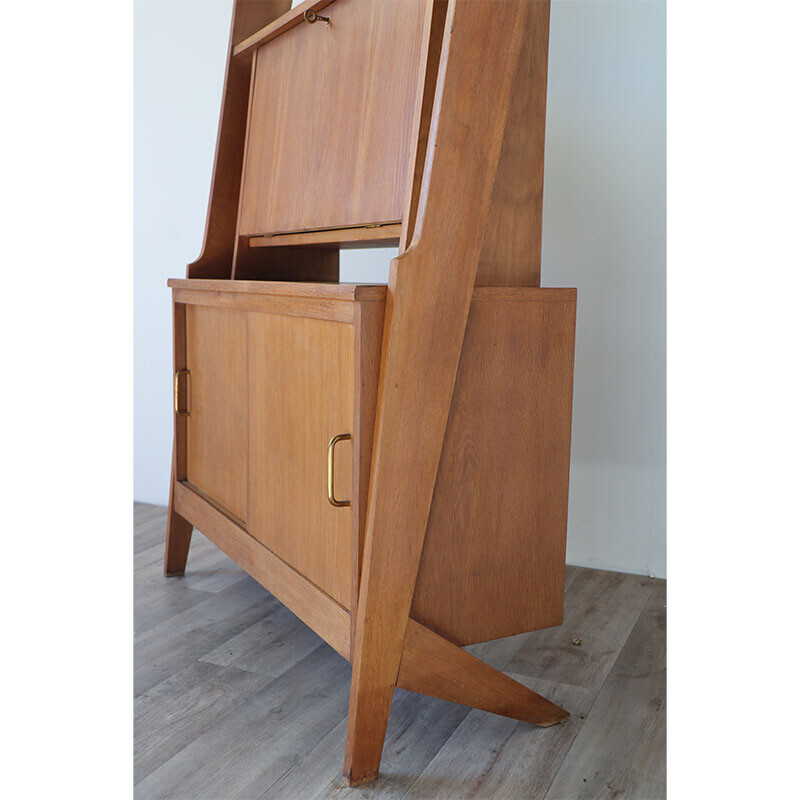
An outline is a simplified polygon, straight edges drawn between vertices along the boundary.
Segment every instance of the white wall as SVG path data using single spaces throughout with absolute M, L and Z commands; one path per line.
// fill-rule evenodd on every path
M 663 0 L 553 0 L 551 16 L 542 285 L 579 287 L 568 557 L 570 563 L 665 576 L 665 213 L 665 9 Z M 135 499 L 164 505 L 167 501 L 171 439 L 171 388 L 170 307 L 166 279 L 180 276 L 200 250 L 216 131 L 230 15 L 231 0 L 135 0 L 135 18 Z M 390 251 L 343 252 L 342 280 L 386 281 Z

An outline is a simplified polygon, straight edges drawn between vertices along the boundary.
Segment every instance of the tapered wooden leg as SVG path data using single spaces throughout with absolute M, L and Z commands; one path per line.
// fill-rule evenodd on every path
M 398 687 L 527 722 L 543 727 L 554 725 L 569 718 L 569 713 L 555 704 L 411 619 L 407 631 L 397 682 Z
M 449 85 L 470 87 L 463 95 L 438 92 L 435 104 L 436 125 L 427 149 L 446 143 L 433 160 L 425 180 L 424 229 L 434 231 L 433 237 L 423 236 L 392 262 L 386 308 L 375 439 L 369 493 L 363 567 L 358 602 L 344 774 L 351 786 L 376 778 L 394 688 L 396 684 L 413 595 L 464 336 L 493 186 L 529 2 L 504 3 L 503 14 L 498 16 L 495 3 L 454 0 L 448 3 L 439 79 L 446 73 Z
M 171 484 L 166 537 L 164 568 L 164 575 L 168 577 L 184 575 L 193 526 L 174 510 L 174 479 Z

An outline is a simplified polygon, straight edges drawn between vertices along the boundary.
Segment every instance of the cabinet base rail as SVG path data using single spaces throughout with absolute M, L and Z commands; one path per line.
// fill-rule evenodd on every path
M 351 616 L 349 611 L 291 567 L 236 523 L 183 482 L 173 480 L 165 561 L 165 576 L 183 575 L 189 548 L 188 543 L 192 528 L 196 527 L 341 655 L 351 662 Z M 568 712 L 409 617 L 407 624 L 399 669 L 393 686 L 423 694 L 545 727 L 559 723 L 570 717 Z M 354 775 L 344 774 L 351 786 L 374 780 L 376 774 Z

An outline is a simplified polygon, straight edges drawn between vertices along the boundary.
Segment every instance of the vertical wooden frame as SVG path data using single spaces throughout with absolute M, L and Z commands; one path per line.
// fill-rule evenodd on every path
M 175 511 L 175 483 L 186 479 L 186 457 L 187 419 L 173 410 L 174 428 L 173 450 L 166 543 L 165 547 L 164 574 L 168 576 L 182 575 L 185 569 L 192 532 L 192 525 Z M 186 304 L 173 302 L 173 375 L 177 376 L 180 371 L 186 370 Z
M 501 16 L 494 2 L 450 0 L 432 115 L 432 123 L 413 239 L 410 248 L 392 262 L 385 324 L 375 443 L 369 494 L 366 544 L 358 607 L 344 773 L 351 786 L 374 779 L 377 775 L 391 702 L 399 668 L 413 592 L 478 263 L 528 7 L 526 0 L 504 3 Z
M 234 0 L 223 92 L 203 245 L 199 257 L 187 266 L 186 278 L 231 278 L 238 212 L 251 70 L 248 59 L 234 57 L 232 51 L 235 44 L 278 17 L 290 9 L 292 0 Z
M 356 304 L 355 321 L 355 346 L 356 350 L 355 367 L 356 405 L 354 411 L 354 439 L 353 443 L 354 475 L 359 478 L 353 481 L 352 601 L 351 608 L 351 651 L 355 641 L 358 599 L 366 531 L 367 509 L 370 470 L 372 458 L 381 352 L 381 344 L 385 302 L 361 301 Z

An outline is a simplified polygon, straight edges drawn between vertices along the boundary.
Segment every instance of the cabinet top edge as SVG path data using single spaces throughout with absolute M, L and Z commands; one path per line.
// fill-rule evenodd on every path
M 387 286 L 382 284 L 326 283 L 198 279 L 169 279 L 168 286 L 174 289 L 266 295 L 272 296 L 346 301 L 385 301 Z M 504 301 L 576 302 L 577 292 L 576 288 L 534 287 L 487 287 L 474 287 L 473 301 Z
M 348 301 L 385 301 L 386 285 L 380 285 L 345 283 L 325 283 L 293 282 L 198 279 L 169 279 L 168 287 L 175 289 L 253 294 Z

